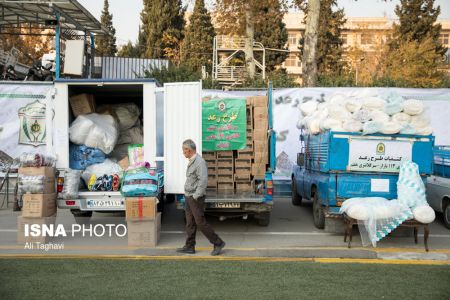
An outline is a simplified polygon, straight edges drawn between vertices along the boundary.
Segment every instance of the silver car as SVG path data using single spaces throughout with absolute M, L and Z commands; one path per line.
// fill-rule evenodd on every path
M 430 205 L 435 211 L 443 213 L 443 218 L 445 226 L 450 230 L 450 146 L 436 146 L 434 150 L 434 175 L 429 178 L 427 182 L 427 199 Z

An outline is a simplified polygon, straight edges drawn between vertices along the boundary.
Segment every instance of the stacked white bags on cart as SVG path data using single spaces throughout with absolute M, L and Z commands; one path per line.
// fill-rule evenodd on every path
M 432 134 L 432 129 L 429 121 L 424 114 L 424 106 L 421 101 L 412 99 L 405 99 L 393 91 L 381 97 L 375 90 L 366 89 L 350 93 L 337 93 L 327 98 L 322 102 L 315 100 L 310 100 L 300 105 L 299 128 L 304 128 L 314 135 L 327 130 L 351 132 L 362 132 L 365 134 L 380 133 L 389 134 L 398 134 L 396 133 L 427 135 Z

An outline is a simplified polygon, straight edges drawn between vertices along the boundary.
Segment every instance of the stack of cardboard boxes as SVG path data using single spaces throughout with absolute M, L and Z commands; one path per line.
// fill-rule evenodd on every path
M 23 167 L 18 169 L 19 176 L 44 176 L 44 186 L 41 194 L 35 194 L 27 193 L 22 196 L 23 205 L 22 208 L 22 215 L 18 217 L 17 221 L 18 231 L 18 243 L 31 242 L 38 242 L 45 243 L 50 240 L 50 236 L 40 236 L 34 237 L 25 231 L 25 226 L 28 225 L 28 229 L 31 224 L 36 224 L 45 225 L 55 224 L 56 218 L 56 191 L 55 168 L 51 167 Z
M 161 222 L 161 213 L 157 212 L 158 199 L 155 197 L 130 197 L 126 199 L 126 218 L 127 222 L 128 246 L 147 247 L 156 247 L 160 238 Z
M 251 192 L 254 188 L 254 180 L 264 178 L 268 162 L 268 96 L 255 96 L 246 98 L 247 124 L 247 145 L 246 149 L 234 151 L 213 151 L 203 152 L 202 155 L 206 162 L 208 167 L 208 190 L 222 192 Z

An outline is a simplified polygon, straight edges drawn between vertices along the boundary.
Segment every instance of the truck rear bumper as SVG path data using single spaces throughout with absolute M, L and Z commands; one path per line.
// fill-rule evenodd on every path
M 77 199 L 57 199 L 57 205 L 59 209 L 75 209 L 83 211 L 125 211 L 125 198 L 118 192 L 80 192 Z

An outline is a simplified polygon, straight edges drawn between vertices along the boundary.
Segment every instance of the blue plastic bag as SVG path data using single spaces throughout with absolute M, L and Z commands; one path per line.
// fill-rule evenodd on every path
M 105 155 L 101 150 L 94 148 L 88 147 L 84 145 L 79 145 L 71 144 L 69 151 L 70 156 L 69 159 L 69 165 L 71 169 L 78 170 L 85 170 L 88 166 L 99 163 L 103 163 L 106 159 Z
M 138 168 L 133 168 L 126 171 L 123 177 L 121 187 L 121 192 L 123 196 L 128 197 L 146 197 L 157 196 L 158 192 L 158 178 L 156 174 L 152 175 L 146 167 L 136 167 Z

